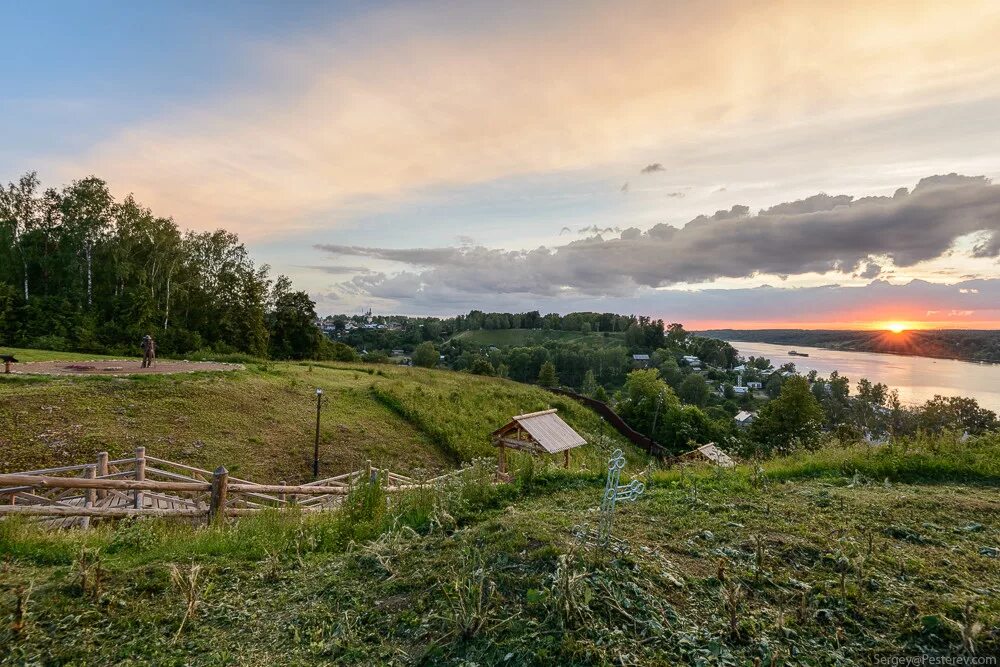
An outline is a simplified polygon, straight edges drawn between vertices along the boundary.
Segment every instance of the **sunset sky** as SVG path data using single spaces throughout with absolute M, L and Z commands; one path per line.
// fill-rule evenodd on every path
M 594 3 L 572 2 L 489 3 L 123 2 L 5 3 L 0 57 L 6 66 L 0 106 L 0 182 L 34 169 L 52 187 L 93 173 L 186 228 L 236 230 L 258 258 L 311 293 L 321 314 L 373 309 L 377 312 L 447 315 L 470 310 L 613 311 L 652 314 L 690 327 L 882 327 L 893 321 L 913 326 L 1000 329 L 1000 2 L 872 2 Z

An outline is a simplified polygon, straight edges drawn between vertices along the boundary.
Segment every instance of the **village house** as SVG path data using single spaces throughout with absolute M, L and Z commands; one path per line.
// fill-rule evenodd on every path
M 706 463 L 726 468 L 735 467 L 735 461 L 725 452 L 719 448 L 713 443 L 708 443 L 679 456 L 677 459 L 683 463 Z
M 744 410 L 739 412 L 735 415 L 734 419 L 737 425 L 744 428 L 749 426 L 753 421 L 755 417 L 754 413 L 750 412 Z
M 697 356 L 689 355 L 684 355 L 682 358 L 685 363 L 689 366 L 696 368 L 700 367 L 702 362 Z
M 633 366 L 637 368 L 648 368 L 650 365 L 650 356 L 647 354 L 632 354 L 633 362 Z

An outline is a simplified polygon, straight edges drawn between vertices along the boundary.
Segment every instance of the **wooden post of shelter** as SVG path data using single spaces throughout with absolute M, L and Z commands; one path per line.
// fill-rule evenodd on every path
M 220 466 L 214 471 L 211 486 L 211 496 L 209 512 L 209 522 L 214 524 L 220 521 L 224 518 L 228 491 L 228 471 L 224 466 Z
M 145 481 L 146 461 L 145 447 L 137 447 L 135 451 L 135 479 L 138 481 Z M 144 504 L 144 493 L 137 489 L 134 493 L 134 509 L 142 509 Z
M 96 467 L 96 476 L 100 478 L 106 477 L 109 473 L 109 456 L 108 452 L 104 451 L 98 453 Z M 106 498 L 107 492 L 104 490 L 97 490 L 97 499 L 102 500 Z
M 85 489 L 84 508 L 93 508 L 97 497 L 96 489 L 92 488 Z M 89 465 L 84 469 L 84 479 L 92 480 L 96 478 L 97 472 L 97 466 Z M 90 524 L 90 516 L 85 516 L 81 518 L 80 526 L 84 528 L 89 528 Z

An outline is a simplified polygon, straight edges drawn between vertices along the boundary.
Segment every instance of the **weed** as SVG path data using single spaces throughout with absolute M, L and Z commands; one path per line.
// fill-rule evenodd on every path
M 33 584 L 29 584 L 27 587 L 20 585 L 15 590 L 15 604 L 10 627 L 12 633 L 15 638 L 21 638 L 26 635 L 28 626 L 28 608 L 33 590 Z
M 739 640 L 739 625 L 741 610 L 746 594 L 741 584 L 734 581 L 726 581 L 723 585 L 721 591 L 722 601 L 722 605 L 728 620 L 728 627 L 729 635 L 732 640 Z
M 194 619 L 200 599 L 205 591 L 200 579 L 201 578 L 202 565 L 192 563 L 184 569 L 176 564 L 170 564 L 170 576 L 172 585 L 181 594 L 184 604 L 185 611 L 180 624 L 173 639 L 175 643 L 180 637 L 187 622 Z
M 969 656 L 975 656 L 977 652 L 975 642 L 983 629 L 983 624 L 976 619 L 974 613 L 971 602 L 967 601 L 964 607 L 961 620 L 957 621 L 942 615 L 942 620 L 960 636 L 960 646 L 962 651 Z
M 467 551 L 462 555 L 460 567 L 452 569 L 449 578 L 438 585 L 449 611 L 447 618 L 451 629 L 449 633 L 467 641 L 495 624 L 495 614 L 499 596 L 481 553 L 477 551 Z
M 89 548 L 83 547 L 79 552 L 71 567 L 72 577 L 75 585 L 82 595 L 96 599 L 100 597 L 102 582 L 104 573 L 101 562 L 100 550 L 96 548 Z
M 584 569 L 577 569 L 575 552 L 572 552 L 558 556 L 555 572 L 551 575 L 551 582 L 548 590 L 560 628 L 576 627 L 585 624 L 591 615 L 590 604 L 594 596 L 593 587 L 588 583 L 589 573 Z

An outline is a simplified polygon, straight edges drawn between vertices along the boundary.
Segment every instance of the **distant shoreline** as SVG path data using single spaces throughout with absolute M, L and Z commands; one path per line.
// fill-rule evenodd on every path
M 978 363 L 1000 364 L 1000 330 L 912 330 L 897 334 L 883 331 L 843 330 L 806 330 L 790 329 L 756 330 L 717 329 L 695 332 L 699 335 L 720 339 L 729 342 L 762 343 L 778 345 L 799 346 L 849 352 L 861 352 L 910 356 Z

